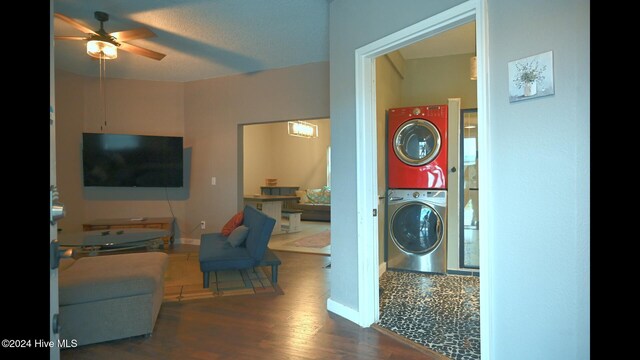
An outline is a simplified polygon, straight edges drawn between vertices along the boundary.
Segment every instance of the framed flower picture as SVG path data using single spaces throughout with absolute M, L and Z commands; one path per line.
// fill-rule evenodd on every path
M 553 63 L 553 52 L 549 51 L 539 54 L 509 62 L 508 66 L 509 84 L 509 98 L 510 102 L 514 102 L 546 96 L 554 94 Z

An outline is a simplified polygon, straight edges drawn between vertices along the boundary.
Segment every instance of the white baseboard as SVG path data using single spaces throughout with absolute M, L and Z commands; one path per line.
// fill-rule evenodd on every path
M 384 262 L 380 264 L 379 265 L 379 277 L 381 276 L 386 272 L 387 268 L 387 264 L 388 263 Z
M 341 304 L 335 301 L 328 297 L 327 302 L 327 310 L 333 313 L 353 322 L 359 325 L 359 312 L 351 308 Z
M 194 245 L 200 245 L 200 239 L 186 238 L 181 238 L 176 240 L 176 243 Z

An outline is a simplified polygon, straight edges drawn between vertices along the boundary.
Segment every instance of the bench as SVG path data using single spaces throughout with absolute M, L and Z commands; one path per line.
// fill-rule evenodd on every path
M 262 212 L 250 206 L 245 206 L 243 212 L 243 225 L 249 229 L 246 240 L 239 246 L 233 247 L 226 241 L 227 237 L 219 233 L 212 233 L 202 234 L 199 255 L 200 267 L 203 274 L 203 287 L 208 289 L 210 272 L 225 270 L 238 270 L 247 269 L 258 266 L 272 266 L 272 279 L 277 280 L 277 267 L 281 262 L 276 256 L 268 251 L 267 246 L 276 221 Z
M 303 212 L 302 210 L 290 209 L 282 209 L 282 217 L 288 219 L 288 224 L 281 225 L 282 231 L 288 233 L 297 232 L 301 231 L 300 224 L 301 226 L 301 215 Z

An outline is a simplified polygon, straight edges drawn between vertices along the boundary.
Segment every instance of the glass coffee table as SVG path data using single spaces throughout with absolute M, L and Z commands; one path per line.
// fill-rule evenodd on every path
M 77 248 L 80 250 L 75 253 L 88 253 L 91 257 L 99 253 L 125 250 L 139 248 L 146 248 L 149 250 L 156 250 L 164 247 L 163 237 L 170 236 L 171 232 L 166 230 L 156 229 L 143 229 L 133 228 L 129 229 L 122 229 L 100 230 L 72 233 L 59 232 L 58 239 L 60 246 Z

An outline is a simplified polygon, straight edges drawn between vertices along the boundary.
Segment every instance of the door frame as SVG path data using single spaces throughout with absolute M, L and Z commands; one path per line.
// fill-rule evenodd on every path
M 355 50 L 356 130 L 357 231 L 358 257 L 358 324 L 367 327 L 379 320 L 378 220 L 375 214 L 378 208 L 377 175 L 375 59 L 380 56 L 471 21 L 476 20 L 477 65 L 478 69 L 477 87 L 478 121 L 479 133 L 478 137 L 479 155 L 484 167 L 479 168 L 479 177 L 484 180 L 479 195 L 480 200 L 488 198 L 486 191 L 491 187 L 491 177 L 487 170 L 491 168 L 490 159 L 488 109 L 488 38 L 486 0 L 470 0 Z M 492 301 L 491 297 L 492 279 L 492 268 L 489 262 L 491 255 L 491 223 L 486 221 L 480 229 L 479 237 L 485 240 L 480 244 L 480 265 L 483 275 L 480 283 L 481 319 L 481 351 L 484 359 L 490 359 L 491 337 Z M 492 212 L 486 201 L 480 201 L 480 211 L 486 219 L 492 219 Z

